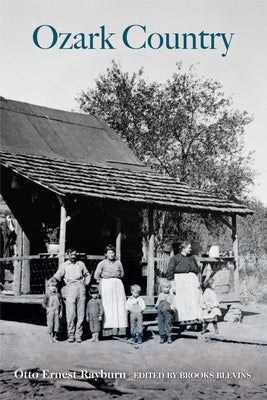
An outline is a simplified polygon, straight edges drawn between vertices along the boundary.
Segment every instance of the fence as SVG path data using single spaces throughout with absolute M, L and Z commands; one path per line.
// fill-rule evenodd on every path
M 156 269 L 159 276 L 160 274 L 160 276 L 166 273 L 170 256 L 170 252 L 158 251 L 154 260 L 155 260 L 156 264 Z
M 23 285 L 22 280 L 25 278 L 23 270 L 23 262 L 27 261 L 27 265 L 29 274 L 29 290 L 27 290 L 27 294 L 41 294 L 45 293 L 45 287 L 46 281 L 58 270 L 58 255 L 53 256 L 45 254 L 41 254 L 33 256 L 16 257 L 0 258 L 0 269 L 1 289 L 11 293 L 21 293 Z M 97 263 L 105 257 L 102 256 L 81 254 L 79 258 L 84 262 L 90 274 L 93 275 L 96 268 Z M 19 289 L 15 290 L 15 285 Z

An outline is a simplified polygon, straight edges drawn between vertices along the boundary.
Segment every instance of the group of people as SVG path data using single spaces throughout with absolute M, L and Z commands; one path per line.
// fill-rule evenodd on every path
M 97 341 L 102 327 L 102 332 L 103 336 L 117 335 L 125 335 L 127 326 L 126 297 L 123 284 L 121 280 L 124 275 L 122 264 L 115 256 L 115 248 L 110 245 L 105 248 L 105 259 L 98 264 L 94 274 L 94 278 L 99 285 L 91 285 L 89 291 L 90 299 L 86 308 L 86 288 L 89 284 L 91 280 L 91 276 L 83 262 L 77 259 L 77 254 L 76 250 L 68 250 L 68 260 L 61 264 L 56 272 L 47 284 L 47 291 L 43 301 L 43 305 L 47 313 L 47 322 L 50 339 L 56 340 L 59 324 L 58 320 L 62 314 L 61 310 L 63 303 L 60 295 L 57 289 L 57 284 L 63 280 L 65 284 L 63 289 L 65 301 L 68 341 L 73 342 L 82 343 L 83 325 L 85 315 L 91 331 L 93 340 Z M 101 294 L 101 301 L 98 295 Z
M 124 273 L 123 267 L 120 261 L 116 259 L 115 248 L 109 244 L 105 249 L 105 259 L 98 263 L 94 276 L 97 284 L 90 287 L 89 292 L 90 298 L 86 307 L 86 287 L 91 282 L 91 277 L 84 263 L 77 259 L 77 252 L 70 250 L 68 254 L 68 260 L 59 266 L 58 270 L 48 282 L 47 292 L 43 301 L 43 305 L 47 312 L 47 324 L 51 341 L 56 340 L 59 327 L 59 320 L 62 316 L 63 303 L 57 287 L 58 282 L 64 280 L 66 314 L 68 337 L 69 342 L 82 342 L 84 316 L 89 325 L 93 341 L 98 341 L 101 330 L 103 336 L 119 336 L 126 335 L 126 329 L 128 325 L 128 312 L 132 338 L 133 342 L 142 343 L 143 329 L 143 315 L 146 305 L 141 295 L 141 288 L 138 284 L 131 285 L 131 295 L 127 300 L 122 280 Z M 212 280 L 207 282 L 203 293 L 200 286 L 199 276 L 199 268 L 194 257 L 189 256 L 192 247 L 188 241 L 181 244 L 181 252 L 170 259 L 166 274 L 166 280 L 162 283 L 160 292 L 155 306 L 158 313 L 158 323 L 160 338 L 160 343 L 172 343 L 171 334 L 174 315 L 177 311 L 179 321 L 186 324 L 203 323 L 203 332 L 206 332 L 209 323 L 213 322 L 216 334 L 218 333 L 217 320 L 221 313 L 216 295 L 212 288 Z

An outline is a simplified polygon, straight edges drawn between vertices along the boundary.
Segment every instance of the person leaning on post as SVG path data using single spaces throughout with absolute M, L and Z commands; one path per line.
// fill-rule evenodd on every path
M 91 277 L 85 265 L 82 261 L 77 260 L 77 252 L 73 249 L 69 249 L 67 252 L 68 256 L 68 260 L 62 263 L 59 267 L 57 271 L 53 276 L 57 281 L 61 281 L 63 279 L 66 285 L 66 312 L 68 336 L 68 342 L 75 342 L 81 343 L 83 331 L 83 323 L 85 312 L 86 291 L 85 286 L 90 283 Z

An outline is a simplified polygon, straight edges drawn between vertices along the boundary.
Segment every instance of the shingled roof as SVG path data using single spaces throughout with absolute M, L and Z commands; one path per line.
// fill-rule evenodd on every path
M 253 212 L 244 206 L 227 200 L 220 199 L 206 192 L 195 189 L 170 177 L 161 175 L 146 168 L 128 147 L 103 121 L 98 118 L 88 115 L 52 109 L 14 101 L 1 99 L 1 162 L 2 166 L 58 194 L 87 196 L 127 202 L 164 209 L 174 208 L 189 212 L 198 212 L 247 215 Z
M 58 194 L 65 195 L 76 195 L 103 198 L 127 202 L 133 202 L 144 206 L 151 205 L 157 208 L 178 208 L 190 212 L 214 212 L 222 214 L 248 214 L 252 212 L 245 207 L 226 200 L 219 199 L 211 195 L 206 192 L 194 189 L 189 186 L 174 179 L 157 173 L 146 171 L 134 171 L 119 169 L 98 164 L 82 163 L 57 159 L 53 159 L 42 156 L 18 154 L 6 152 L 1 152 L 1 164 L 5 167 L 22 176 Z

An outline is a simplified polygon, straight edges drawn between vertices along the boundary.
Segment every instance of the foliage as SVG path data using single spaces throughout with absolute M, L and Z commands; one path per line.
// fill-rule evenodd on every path
M 256 257 L 255 254 L 248 254 L 248 253 L 240 257 L 240 268 L 239 272 L 240 280 L 240 298 L 243 303 L 249 303 L 254 302 L 263 303 L 267 304 L 267 254 Z
M 256 266 L 259 259 L 263 256 L 267 254 L 267 207 L 260 202 L 255 200 L 251 200 L 247 202 L 247 206 L 254 211 L 254 214 L 241 219 L 239 225 L 239 235 L 240 239 L 239 246 L 240 252 L 243 256 L 249 254 L 256 258 L 255 259 Z
M 232 248 L 231 230 L 223 224 L 220 220 L 213 216 L 207 216 L 203 217 L 199 215 L 177 214 L 175 215 L 169 215 L 165 217 L 165 224 L 163 236 L 164 240 L 168 237 L 173 241 L 178 239 L 183 240 L 184 237 L 192 241 L 199 241 L 203 252 L 206 252 L 210 245 L 215 244 L 220 244 L 220 252 L 224 253 Z M 257 269 L 262 261 L 267 254 L 267 207 L 260 202 L 255 200 L 246 201 L 246 206 L 254 212 L 253 214 L 245 217 L 237 217 L 237 233 L 239 244 L 239 254 L 243 257 L 253 257 L 253 263 Z
M 197 76 L 194 65 L 188 71 L 183 72 L 181 63 L 176 64 L 176 72 L 163 84 L 145 81 L 143 68 L 131 75 L 122 71 L 121 67 L 113 60 L 110 68 L 96 79 L 96 87 L 83 92 L 77 100 L 82 111 L 101 116 L 127 143 L 139 158 L 160 171 L 186 182 L 197 188 L 207 190 L 221 196 L 236 200 L 242 198 L 246 193 L 249 186 L 253 181 L 253 173 L 250 167 L 251 154 L 244 155 L 243 142 L 244 128 L 252 119 L 247 113 L 232 109 L 232 100 L 224 96 L 221 85 L 215 81 Z
M 176 63 L 176 71 L 165 83 L 149 82 L 145 77 L 143 68 L 132 74 L 123 72 L 119 64 L 114 61 L 105 73 L 99 75 L 95 82 L 95 88 L 83 91 L 77 100 L 82 111 L 102 117 L 123 139 L 141 160 L 164 174 L 168 174 L 197 188 L 208 191 L 218 196 L 236 201 L 245 201 L 248 195 L 250 186 L 253 182 L 254 173 L 250 165 L 252 153 L 244 154 L 244 128 L 253 120 L 246 112 L 233 109 L 232 99 L 225 96 L 221 84 L 213 80 L 197 76 L 196 66 L 191 66 L 188 71 L 184 71 L 181 63 Z M 166 243 L 177 242 L 186 238 L 200 242 L 204 252 L 210 244 L 220 243 L 221 251 L 229 250 L 232 244 L 230 230 L 214 217 L 157 211 L 156 219 L 157 247 L 163 248 Z M 266 253 L 267 234 L 262 222 L 266 219 L 266 209 L 259 203 L 248 203 L 248 207 L 256 210 L 255 215 L 239 220 L 241 243 L 241 253 L 250 252 Z

